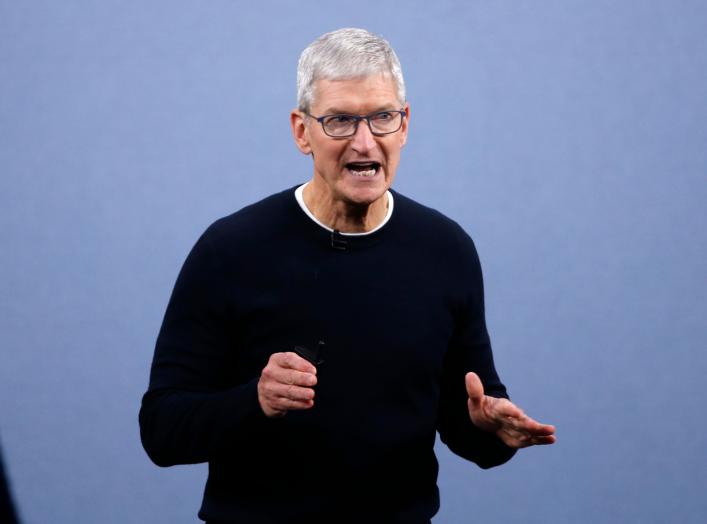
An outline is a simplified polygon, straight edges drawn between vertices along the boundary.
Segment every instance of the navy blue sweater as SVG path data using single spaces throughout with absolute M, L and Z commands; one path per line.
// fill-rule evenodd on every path
M 179 275 L 158 337 L 148 390 L 143 399 L 140 420 L 142 442 L 150 458 L 160 466 L 209 462 L 209 475 L 199 516 L 204 520 L 243 523 L 358 522 L 425 523 L 438 511 L 437 463 L 433 450 L 436 430 L 451 450 L 485 468 L 506 462 L 514 454 L 498 438 L 474 427 L 467 414 L 464 374 L 471 369 L 480 375 L 488 395 L 507 396 L 495 370 L 485 322 L 481 270 L 473 242 L 455 222 L 395 192 L 393 216 L 383 228 L 369 235 L 345 237 L 345 244 L 332 248 L 332 234 L 308 218 L 294 199 L 294 187 L 260 201 L 212 224 L 195 244 Z M 326 343 L 325 361 L 319 365 L 314 408 L 271 419 L 264 416 L 257 401 L 257 380 L 271 353 L 292 350 L 295 345 L 314 347 L 320 339 Z

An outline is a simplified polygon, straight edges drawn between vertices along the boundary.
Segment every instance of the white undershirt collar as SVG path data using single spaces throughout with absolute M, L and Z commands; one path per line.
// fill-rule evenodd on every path
M 338 232 L 344 236 L 362 236 L 371 234 L 379 230 L 388 222 L 391 217 L 393 212 L 394 202 L 393 196 L 390 191 L 386 191 L 386 195 L 388 200 L 387 213 L 383 220 L 380 224 L 370 231 L 355 233 L 350 233 Z M 296 188 L 295 193 L 295 197 L 302 210 L 306 213 L 308 217 L 321 227 L 330 232 L 334 231 L 333 229 L 319 221 L 311 212 L 305 204 L 303 194 L 304 189 L 308 182 Z

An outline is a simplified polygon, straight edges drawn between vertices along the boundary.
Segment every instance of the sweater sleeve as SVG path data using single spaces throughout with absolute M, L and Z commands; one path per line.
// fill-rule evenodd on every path
M 495 369 L 489 336 L 486 328 L 482 276 L 479 259 L 471 238 L 459 229 L 461 255 L 458 259 L 462 264 L 460 277 L 463 293 L 456 315 L 455 329 L 445 358 L 438 425 L 441 440 L 456 454 L 475 463 L 485 469 L 506 463 L 514 454 L 515 450 L 505 445 L 496 435 L 477 428 L 471 421 L 468 413 L 465 380 L 466 372 L 473 371 L 479 375 L 487 395 L 499 398 L 508 398 L 505 386 L 501 382 Z
M 157 341 L 151 371 L 149 389 L 143 397 L 139 418 L 142 443 L 148 455 L 157 465 L 164 466 L 204 462 L 247 439 L 266 419 L 257 401 L 257 376 L 234 387 L 228 380 L 226 372 L 232 347 L 231 323 L 232 305 L 228 297 L 225 270 L 207 238 L 208 231 L 198 241 L 187 258 L 175 284 Z

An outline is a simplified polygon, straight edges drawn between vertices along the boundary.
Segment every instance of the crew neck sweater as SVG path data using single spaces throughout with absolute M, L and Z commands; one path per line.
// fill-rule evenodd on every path
M 496 437 L 475 427 L 469 419 L 463 376 L 470 370 L 479 374 L 488 395 L 506 397 L 506 391 L 495 370 L 484 318 L 483 287 L 479 260 L 470 237 L 452 220 L 393 191 L 396 209 L 385 226 L 368 235 L 339 237 L 313 222 L 298 205 L 292 187 L 215 222 L 200 236 L 179 273 L 157 340 L 148 390 L 143 398 L 140 419 L 142 443 L 151 459 L 160 466 L 209 462 L 209 473 L 199 517 L 210 522 L 281 524 L 349 522 L 417 524 L 429 522 L 440 506 L 436 482 L 438 466 L 433 449 L 436 431 L 453 452 L 485 468 L 504 463 L 515 453 Z M 318 365 L 314 408 L 271 419 L 263 414 L 257 398 L 257 381 L 271 354 L 299 346 L 314 347 L 320 340 L 325 343 L 324 361 Z

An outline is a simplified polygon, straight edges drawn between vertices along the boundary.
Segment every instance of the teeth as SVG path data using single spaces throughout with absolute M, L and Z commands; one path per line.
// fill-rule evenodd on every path
M 375 169 L 371 169 L 371 170 L 360 171 L 356 170 L 348 170 L 352 173 L 357 176 L 367 177 L 371 177 L 375 175 L 376 171 Z
M 368 166 L 364 165 L 357 165 L 354 164 L 347 166 L 349 172 L 357 176 L 366 177 L 373 177 L 376 173 L 379 166 L 377 165 Z

